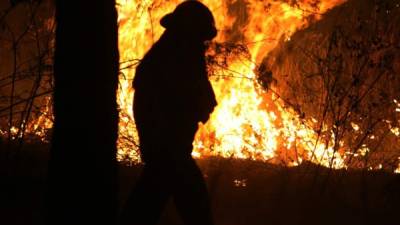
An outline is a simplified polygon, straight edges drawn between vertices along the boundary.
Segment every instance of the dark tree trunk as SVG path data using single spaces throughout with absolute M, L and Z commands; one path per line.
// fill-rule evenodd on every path
M 118 64 L 119 66 L 117 15 L 115 7 L 115 0 L 78 1 L 66 0 L 57 0 L 56 5 L 56 20 L 57 24 L 56 37 L 55 63 L 54 72 L 55 76 L 54 109 L 55 119 L 49 170 L 49 188 L 48 192 L 49 224 L 114 224 L 117 206 L 116 195 L 116 144 L 118 125 L 118 115 L 116 99 L 116 93 L 118 81 Z

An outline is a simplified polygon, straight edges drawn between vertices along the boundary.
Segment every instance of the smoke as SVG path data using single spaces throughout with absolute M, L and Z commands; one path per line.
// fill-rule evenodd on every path
M 231 27 L 230 27 L 226 30 L 224 30 L 226 38 L 227 37 L 228 37 L 227 42 L 236 43 L 244 42 L 245 41 L 244 30 L 249 22 L 248 18 L 249 18 L 248 6 L 249 2 L 245 0 L 238 0 L 234 1 L 228 1 L 227 3 L 228 15 L 234 18 L 234 22 Z

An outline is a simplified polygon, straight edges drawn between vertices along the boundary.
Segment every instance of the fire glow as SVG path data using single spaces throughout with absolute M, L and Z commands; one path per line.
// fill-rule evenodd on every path
M 210 79 L 217 98 L 218 104 L 207 123 L 201 124 L 195 138 L 193 156 L 197 158 L 203 158 L 213 156 L 257 160 L 290 166 L 296 166 L 306 161 L 337 169 L 347 168 L 348 158 L 368 155 L 371 150 L 364 144 L 352 152 L 341 140 L 335 147 L 335 136 L 323 123 L 321 127 L 322 131 L 328 133 L 328 141 L 321 139 L 315 129 L 321 123 L 316 119 L 303 117 L 286 105 L 274 88 L 274 83 L 266 90 L 257 80 L 257 72 L 263 59 L 282 42 L 290 42 L 292 34 L 321 19 L 327 11 L 347 1 L 345 0 L 301 0 L 297 1 L 277 0 L 258 1 L 254 0 L 202 0 L 213 12 L 216 22 L 216 26 L 219 31 L 216 39 L 211 43 L 207 56 L 223 63 L 209 63 Z M 120 69 L 119 86 L 117 96 L 120 114 L 119 119 L 118 160 L 136 163 L 140 162 L 138 138 L 133 117 L 132 107 L 134 91 L 131 85 L 135 73 L 135 69 L 140 60 L 164 31 L 159 22 L 164 15 L 172 11 L 183 0 L 118 0 Z M 44 142 L 48 141 L 47 132 L 53 126 L 52 117 L 51 97 L 45 97 L 43 103 L 44 107 L 41 111 L 41 116 L 26 123 L 26 132 L 39 137 Z M 13 139 L 23 137 L 21 129 L 12 126 L 8 131 L 0 129 L 0 135 L 7 136 L 9 132 Z M 225 52 L 224 58 L 218 58 L 222 47 L 227 48 L 239 47 L 239 51 Z M 386 120 L 392 134 L 400 138 L 399 127 L 392 126 L 390 121 Z M 356 132 L 362 132 L 361 125 L 351 121 L 351 128 Z M 400 112 L 400 102 L 394 98 L 393 102 L 396 106 L 396 112 Z M 398 165 L 394 172 L 400 174 L 400 158 L 398 158 Z M 368 166 L 368 169 L 381 169 L 382 165 L 375 167 Z M 369 139 L 374 139 L 373 134 Z
M 201 124 L 195 139 L 193 157 L 219 156 L 268 161 L 290 165 L 299 165 L 304 159 L 335 168 L 341 168 L 345 167 L 343 155 L 340 151 L 334 152 L 331 146 L 318 142 L 316 133 L 305 123 L 301 121 L 294 111 L 284 107 L 283 103 L 273 92 L 265 91 L 256 81 L 256 73 L 257 63 L 283 39 L 290 42 L 290 37 L 295 31 L 308 25 L 307 17 L 314 16 L 317 20 L 327 10 L 344 2 L 346 0 L 325 0 L 320 2 L 318 6 L 312 5 L 313 1 L 304 0 L 300 3 L 291 5 L 284 1 L 209 1 L 201 1 L 210 8 L 214 15 L 219 33 L 215 42 L 220 43 L 232 43 L 237 42 L 246 46 L 250 54 L 247 58 L 239 55 L 228 57 L 227 68 L 212 68 L 213 73 L 210 77 L 214 90 L 217 96 L 218 105 L 212 114 L 210 120 L 205 124 Z M 135 72 L 134 66 L 163 32 L 163 28 L 159 24 L 160 18 L 167 13 L 172 11 L 180 1 L 130 1 L 120 0 L 118 5 L 119 17 L 119 44 L 122 66 L 122 71 L 118 96 L 120 108 L 120 118 L 119 159 L 130 159 L 139 162 L 137 139 L 132 112 L 132 102 L 134 91 L 131 87 L 131 82 Z M 215 53 L 211 47 L 208 54 Z M 307 123 L 316 123 L 315 120 Z

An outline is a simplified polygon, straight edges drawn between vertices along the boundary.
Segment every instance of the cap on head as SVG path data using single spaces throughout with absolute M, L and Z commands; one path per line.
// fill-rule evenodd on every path
M 187 0 L 177 6 L 173 12 L 166 15 L 162 18 L 160 22 L 162 26 L 168 30 L 172 30 L 183 34 L 198 38 L 203 41 L 209 40 L 213 39 L 216 35 L 217 31 L 215 27 L 215 23 L 214 18 L 210 10 L 203 4 L 198 1 L 194 0 Z

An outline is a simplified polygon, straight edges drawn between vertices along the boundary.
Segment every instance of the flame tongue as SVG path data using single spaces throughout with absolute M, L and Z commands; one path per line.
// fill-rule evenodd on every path
M 295 4 L 289 4 L 284 1 L 214 1 L 203 1 L 213 12 L 219 32 L 215 42 L 224 43 L 240 43 L 247 48 L 249 55 L 235 55 L 229 58 L 225 67 L 219 67 L 211 68 L 214 73 L 211 80 L 219 104 L 206 124 L 201 125 L 194 142 L 194 156 L 200 157 L 213 155 L 227 157 L 249 158 L 249 159 L 282 161 L 291 165 L 297 165 L 304 159 L 311 159 L 318 163 L 329 165 L 331 158 L 334 154 L 332 148 L 323 144 L 316 144 L 316 134 L 304 124 L 294 112 L 284 108 L 282 102 L 274 96 L 273 92 L 265 92 L 255 81 L 256 76 L 254 72 L 257 63 L 275 47 L 282 38 L 287 41 L 296 30 L 306 27 L 311 19 L 316 20 L 329 9 L 344 2 L 346 0 L 321 0 L 318 4 L 310 0 L 299 1 Z M 138 142 L 132 115 L 132 107 L 133 91 L 130 84 L 134 74 L 134 64 L 141 58 L 163 31 L 158 22 L 163 15 L 172 11 L 180 1 L 126 1 L 120 0 L 118 8 L 120 29 L 119 38 L 121 60 L 124 76 L 121 76 L 118 97 L 121 110 L 120 119 L 119 159 L 128 158 L 135 160 L 140 160 L 136 150 Z M 343 159 L 337 154 L 334 161 L 334 167 L 343 167 Z M 216 54 L 215 49 L 211 49 L 210 54 Z

